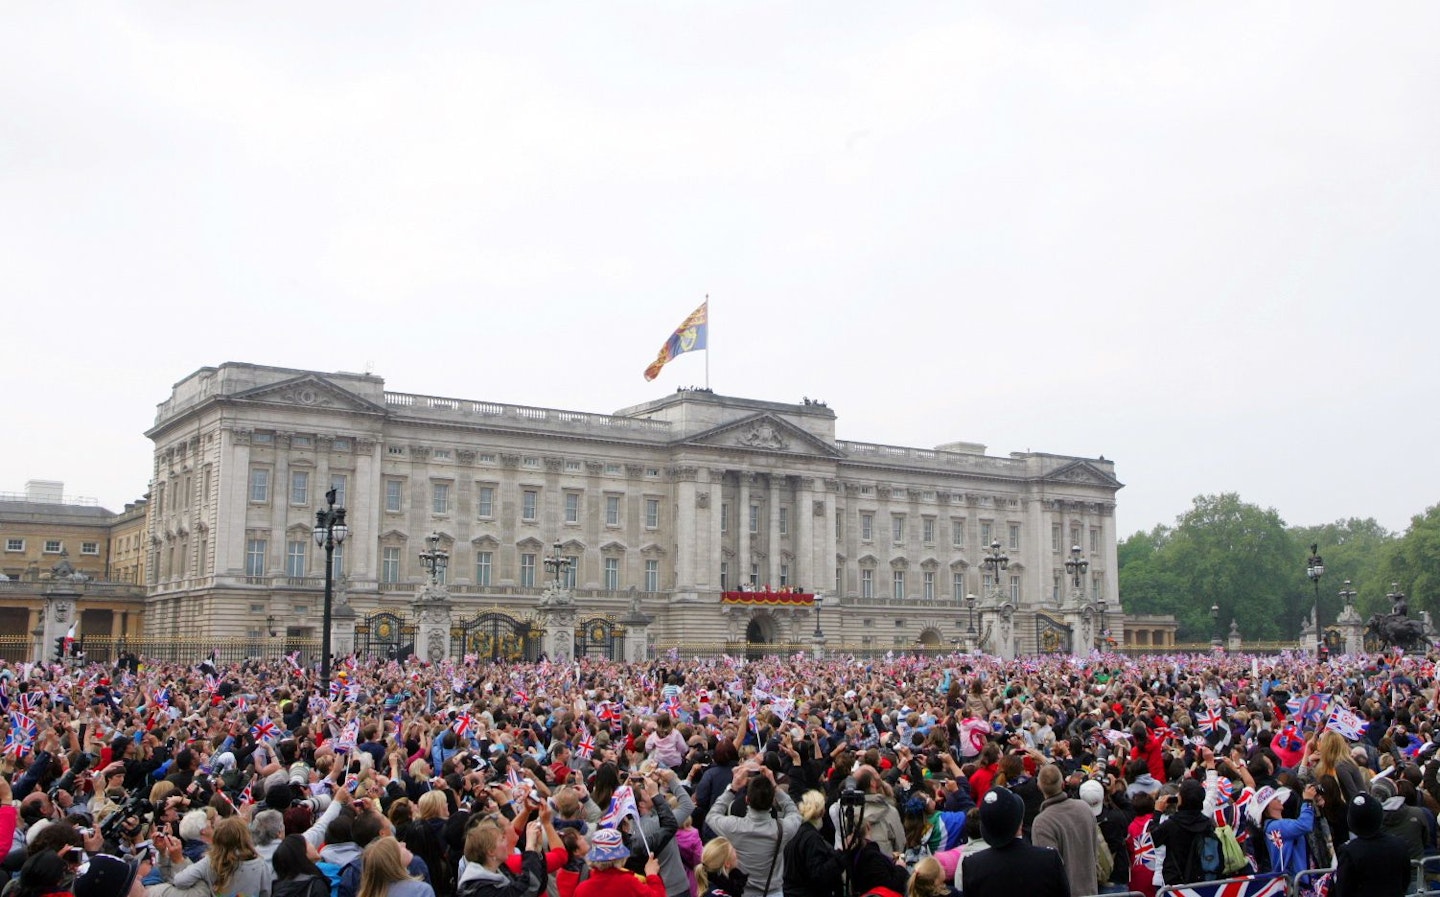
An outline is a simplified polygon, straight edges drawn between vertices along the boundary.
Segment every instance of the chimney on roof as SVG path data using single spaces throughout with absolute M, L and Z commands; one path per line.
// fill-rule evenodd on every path
M 64 485 L 63 481 L 37 480 L 28 480 L 25 485 L 25 493 L 27 501 L 58 504 L 63 503 Z

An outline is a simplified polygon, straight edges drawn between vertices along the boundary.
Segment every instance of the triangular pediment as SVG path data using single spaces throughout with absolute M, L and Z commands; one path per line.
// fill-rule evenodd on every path
M 1041 478 L 1047 482 L 1057 482 L 1118 488 L 1122 485 L 1115 477 L 1086 461 L 1078 460 L 1049 472 Z
M 276 383 L 258 387 L 231 396 L 231 401 L 277 405 L 289 405 L 328 410 L 350 411 L 383 414 L 385 409 L 366 399 L 340 387 L 321 376 L 313 374 L 307 374 Z
M 832 445 L 776 415 L 766 412 L 762 412 L 699 433 L 684 441 L 685 445 L 712 448 L 718 447 L 753 452 L 764 452 L 841 458 L 841 452 Z

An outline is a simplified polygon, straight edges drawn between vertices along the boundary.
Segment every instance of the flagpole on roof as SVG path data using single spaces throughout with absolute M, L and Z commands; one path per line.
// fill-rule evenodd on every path
M 706 353 L 705 372 L 706 376 L 705 385 L 707 392 L 710 390 L 709 371 L 709 343 L 710 339 L 709 328 L 708 293 L 705 294 L 706 320 Z

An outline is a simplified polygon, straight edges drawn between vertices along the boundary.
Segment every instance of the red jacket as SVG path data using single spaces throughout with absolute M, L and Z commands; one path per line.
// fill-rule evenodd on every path
M 1138 743 L 1132 748 L 1131 759 L 1143 759 L 1147 764 L 1151 776 L 1158 782 L 1165 783 L 1168 779 L 1162 741 L 1154 736 L 1153 732 L 1147 728 L 1147 737 L 1143 745 Z
M 593 870 L 588 878 L 577 885 L 574 893 L 575 897 L 666 897 L 664 883 L 659 875 L 648 877 L 638 875 L 622 868 Z
M 998 772 L 998 762 L 978 768 L 969 779 L 972 799 L 978 804 L 986 792 L 991 788 L 994 779 Z

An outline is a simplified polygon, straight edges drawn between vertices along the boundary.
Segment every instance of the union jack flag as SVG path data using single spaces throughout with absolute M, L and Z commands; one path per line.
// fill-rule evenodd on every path
M 1274 848 L 1278 851 L 1283 851 L 1284 838 L 1279 826 L 1273 826 L 1266 834 L 1267 839 Z
M 268 718 L 262 717 L 250 728 L 250 734 L 258 740 L 265 741 L 269 741 L 274 739 L 276 732 L 276 725 Z
M 11 701 L 8 693 L 3 684 L 0 684 L 0 711 L 8 711 Z
M 38 726 L 28 715 L 22 712 L 11 712 L 10 717 L 10 729 L 7 733 L 4 748 L 4 753 L 13 755 L 18 758 L 30 750 L 38 736 Z
M 235 702 L 235 709 L 240 712 L 248 711 L 250 707 L 250 699 L 244 695 L 237 695 Z
M 452 729 L 460 736 L 465 736 L 471 728 L 472 723 L 472 719 L 468 712 L 463 712 L 457 715 L 452 725 Z
M 1153 872 L 1158 868 L 1157 856 L 1149 825 L 1148 823 L 1140 836 L 1134 841 L 1133 846 L 1134 861 L 1143 865 L 1143 867 Z
M 1216 708 L 1210 708 L 1201 714 L 1198 720 L 1198 724 L 1202 730 L 1208 733 L 1212 733 L 1218 729 L 1223 723 L 1223 714 Z
M 241 807 L 254 802 L 253 797 L 253 786 L 256 778 L 253 775 L 239 795 L 239 802 Z
M 583 759 L 588 760 L 592 758 L 595 747 L 595 740 L 592 734 L 582 727 L 580 731 L 580 737 L 576 743 L 574 749 L 576 755 Z
M 18 694 L 18 703 L 21 710 L 26 713 L 40 709 L 41 700 L 43 696 L 39 692 L 25 691 Z
M 596 712 L 599 719 L 604 722 L 615 723 L 620 723 L 623 719 L 623 710 L 619 702 L 603 701 L 597 706 Z
M 517 703 L 524 704 L 529 704 L 530 700 L 530 696 L 526 690 L 518 686 L 513 689 L 513 698 Z
M 359 683 L 354 683 L 346 687 L 346 701 L 353 703 L 358 702 L 361 695 L 361 687 Z
M 1174 890 L 1175 897 L 1282 897 L 1287 893 L 1288 881 L 1284 874 L 1268 874 L 1251 876 L 1219 882 L 1191 884 Z
M 665 699 L 660 707 L 660 711 L 668 713 L 672 718 L 678 716 L 681 709 L 681 705 L 678 696 L 673 695 Z
M 287 662 L 295 671 L 304 671 L 299 659 L 301 651 L 297 650 L 285 656 Z
M 162 688 L 154 693 L 153 698 L 153 702 L 157 707 L 164 708 L 168 708 L 170 704 L 170 692 L 168 688 Z
M 338 681 L 332 680 L 329 685 L 328 695 L 331 701 L 337 701 L 341 699 L 343 685 Z

